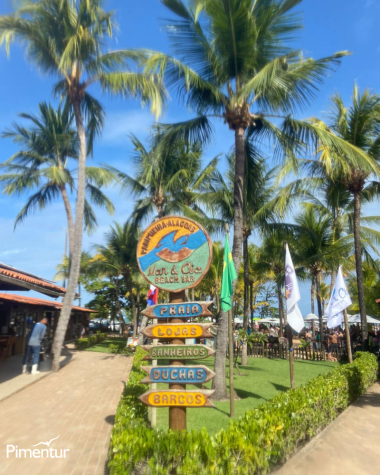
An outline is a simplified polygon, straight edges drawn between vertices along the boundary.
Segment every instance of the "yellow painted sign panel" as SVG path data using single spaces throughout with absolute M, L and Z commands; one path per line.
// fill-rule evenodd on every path
M 154 407 L 215 407 L 209 399 L 209 397 L 215 392 L 212 390 L 195 391 L 187 390 L 159 390 L 155 391 L 149 391 L 145 393 L 140 397 L 141 401 L 147 405 Z
M 146 327 L 143 331 L 143 334 L 150 338 L 160 339 L 183 338 L 212 338 L 212 335 L 207 331 L 211 326 L 211 324 L 197 324 L 159 324 Z

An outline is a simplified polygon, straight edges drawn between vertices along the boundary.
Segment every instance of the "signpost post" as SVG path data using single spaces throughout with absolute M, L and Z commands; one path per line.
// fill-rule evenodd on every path
M 180 216 L 168 216 L 152 223 L 142 234 L 137 247 L 137 261 L 143 277 L 150 283 L 162 290 L 169 292 L 169 302 L 149 307 L 142 312 L 147 317 L 155 320 L 155 324 L 145 328 L 143 334 L 155 340 L 163 340 L 170 344 L 143 346 L 147 353 L 145 360 L 156 360 L 162 358 L 171 360 L 170 366 L 161 366 L 143 367 L 148 375 L 142 382 L 153 384 L 155 389 L 157 383 L 168 382 L 169 390 L 152 390 L 145 393 L 140 397 L 141 401 L 151 407 L 169 407 L 169 429 L 182 431 L 186 429 L 186 407 L 214 407 L 208 399 L 214 391 L 196 390 L 186 390 L 186 384 L 197 384 L 207 382 L 216 375 L 206 367 L 199 365 L 185 367 L 187 359 L 204 359 L 215 351 L 203 345 L 186 345 L 185 340 L 189 338 L 209 338 L 213 336 L 207 331 L 211 325 L 187 321 L 192 318 L 213 315 L 207 308 L 213 302 L 185 302 L 185 290 L 197 286 L 209 269 L 212 258 L 212 243 L 205 230 L 195 221 Z

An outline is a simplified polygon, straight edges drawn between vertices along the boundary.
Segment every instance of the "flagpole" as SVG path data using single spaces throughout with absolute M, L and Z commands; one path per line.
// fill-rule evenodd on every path
M 330 298 L 327 310 L 328 318 L 327 326 L 330 328 L 337 325 L 338 321 L 333 319 L 343 311 L 346 337 L 346 345 L 349 364 L 353 361 L 350 336 L 348 320 L 347 309 L 352 303 L 352 302 L 347 290 L 342 270 L 342 266 L 339 266 L 333 292 Z M 339 325 L 343 324 L 340 316 Z M 342 292 L 345 295 L 341 295 Z
M 157 419 L 157 408 L 155 407 L 151 407 L 151 417 L 150 424 L 151 422 L 151 427 L 156 427 Z M 151 387 L 152 391 L 157 389 L 157 383 L 153 383 L 152 382 Z M 157 367 L 157 360 L 152 360 L 152 365 L 153 367 Z M 157 339 L 153 339 L 153 345 L 157 345 L 160 341 Z M 157 319 L 153 319 L 153 324 L 157 325 L 158 321 Z
M 233 326 L 232 311 L 232 307 L 228 312 L 228 322 L 229 344 L 229 375 L 230 397 L 230 418 L 234 417 L 234 394 L 233 373 L 233 356 L 234 358 L 233 349 L 234 349 L 233 342 Z M 225 223 L 225 230 L 227 239 L 228 239 L 229 227 L 228 223 Z M 232 300 L 233 302 L 233 295 Z
M 287 323 L 285 328 L 286 330 L 286 335 L 288 340 L 289 354 L 289 359 L 290 381 L 290 385 L 291 389 L 295 389 L 294 363 L 294 359 L 293 338 L 293 334 L 292 329 L 289 323 Z M 286 249 L 287 243 L 285 240 L 283 244 L 284 252 L 284 263 L 286 262 Z M 286 294 L 286 287 L 285 289 L 285 296 Z M 285 269 L 285 265 L 284 264 L 284 269 Z
M 230 418 L 234 417 L 234 393 L 233 370 L 233 325 L 232 314 L 232 310 L 231 308 L 228 312 L 229 316 L 228 318 L 229 322 L 229 374 L 230 396 Z
M 353 362 L 351 346 L 350 332 L 349 329 L 348 320 L 347 309 L 344 309 L 344 320 L 345 324 L 346 340 L 346 345 L 349 363 L 351 363 Z

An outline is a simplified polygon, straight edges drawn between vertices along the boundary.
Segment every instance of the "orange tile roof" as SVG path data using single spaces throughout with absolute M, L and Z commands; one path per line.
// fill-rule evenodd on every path
M 52 307 L 56 309 L 61 309 L 63 304 L 60 302 L 50 301 L 42 299 L 22 296 L 18 295 L 10 294 L 0 293 L 0 300 L 5 300 L 20 303 L 32 305 L 37 305 L 41 306 Z M 85 308 L 74 306 L 71 308 L 74 310 L 92 313 L 98 313 L 97 311 Z
M 63 294 L 66 293 L 66 289 L 46 280 L 37 277 L 27 273 L 23 273 L 23 272 L 6 265 L 0 264 L 0 280 L 2 275 L 17 280 L 25 282 L 44 288 L 51 290 L 55 292 Z
M 380 299 L 378 299 L 377 298 L 376 303 L 380 303 Z

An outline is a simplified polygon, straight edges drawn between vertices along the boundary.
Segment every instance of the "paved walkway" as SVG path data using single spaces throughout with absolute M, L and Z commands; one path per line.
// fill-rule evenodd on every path
M 105 473 L 110 435 L 116 410 L 124 384 L 128 379 L 132 358 L 127 356 L 92 352 L 77 352 L 73 361 L 61 370 L 58 374 L 54 373 L 3 401 L 0 404 L 1 423 L 0 438 L 0 475 L 21 475 L 55 474 L 70 475 L 97 475 Z M 61 453 L 60 449 L 70 449 L 66 453 L 66 458 L 46 458 L 46 452 L 43 458 L 28 458 L 15 458 L 16 451 L 9 454 L 7 459 L 7 445 L 12 445 L 18 449 L 47 449 L 46 445 L 31 446 L 49 440 L 60 437 L 51 442 L 50 448 L 57 449 L 57 456 Z
M 345 475 L 368 475 L 379 473 L 380 448 L 379 439 L 380 417 L 380 383 L 376 383 L 372 388 L 345 411 L 322 432 L 289 460 L 282 468 L 275 472 L 276 475 L 318 475 L 324 474 Z
M 51 356 L 45 356 L 43 361 L 40 361 L 39 368 L 39 374 L 35 375 L 27 374 L 21 374 L 23 361 L 23 355 L 17 355 L 9 358 L 8 360 L 0 362 L 0 402 L 45 377 L 51 373 L 52 360 Z M 61 367 L 62 367 L 69 363 L 75 354 L 67 348 L 75 349 L 73 345 L 69 345 L 64 348 L 61 356 L 60 363 Z

